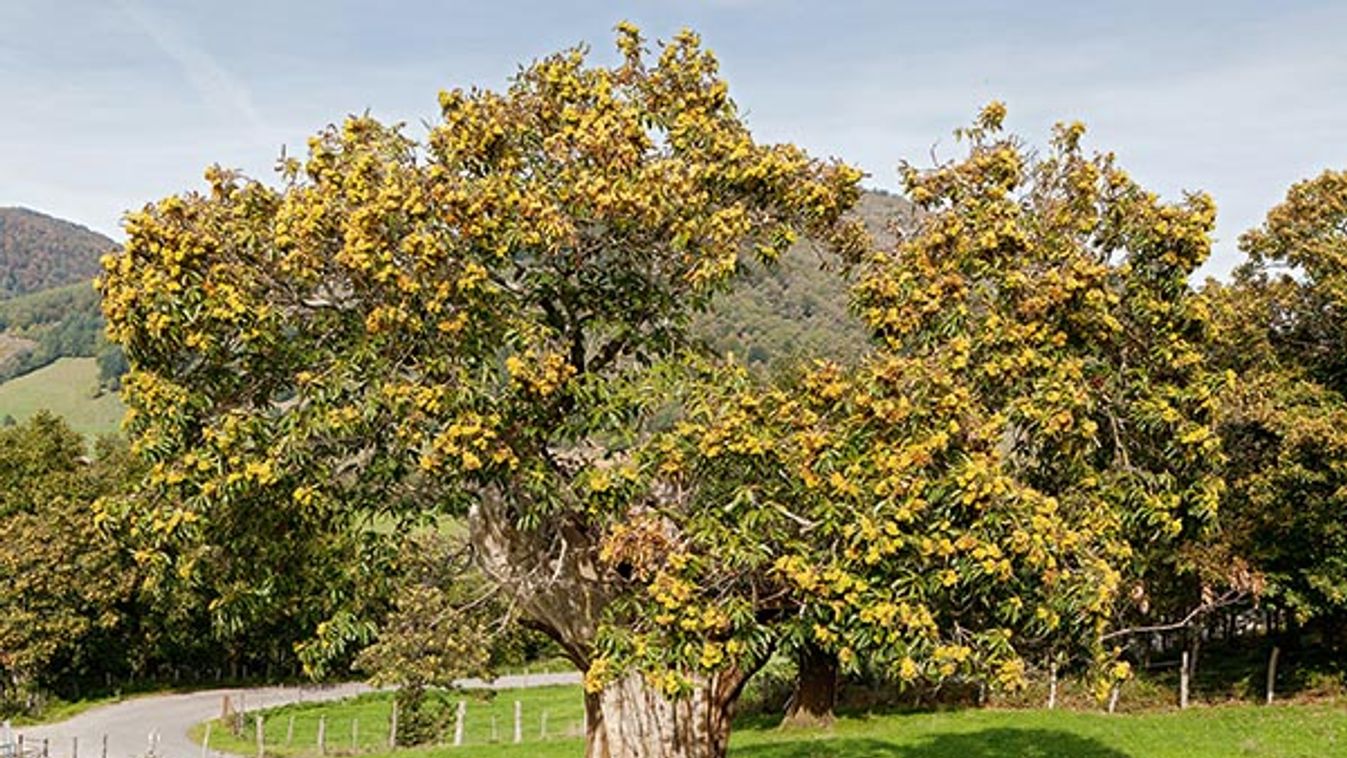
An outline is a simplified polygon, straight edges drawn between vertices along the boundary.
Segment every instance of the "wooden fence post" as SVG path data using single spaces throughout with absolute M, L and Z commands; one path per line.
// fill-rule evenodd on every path
M 1190 672 L 1190 655 L 1188 651 L 1184 650 L 1181 655 L 1179 694 L 1179 705 L 1180 709 L 1185 709 L 1189 706 Z
M 463 742 L 465 713 L 466 709 L 466 700 L 460 700 L 457 707 L 454 734 L 454 746 L 461 746 Z
M 390 719 L 390 728 L 389 732 L 388 745 L 390 749 L 397 747 L 397 735 L 398 727 L 399 705 L 396 695 L 392 702 L 392 707 Z
M 1056 661 L 1050 662 L 1049 679 L 1049 689 L 1047 707 L 1050 710 L 1055 709 L 1057 703 L 1058 691 L 1058 666 Z
M 108 758 L 108 735 L 105 733 L 102 737 L 101 758 Z M 210 725 L 208 721 L 206 735 L 207 733 L 207 740 L 209 736 Z M 205 758 L 205 756 L 203 752 L 203 758 Z
M 1117 704 L 1120 694 L 1120 683 L 1115 682 L 1111 689 L 1108 704 L 1108 713 L 1111 714 L 1115 713 Z
M 540 725 L 539 732 L 540 740 L 545 740 L 547 737 L 547 730 L 548 710 L 543 709 L 540 716 Z
M 513 742 L 517 744 L 522 742 L 522 706 L 521 701 L 517 700 L 514 703 L 514 723 Z
M 202 745 L 201 758 L 208 758 L 209 754 L 209 746 L 212 726 L 212 722 L 207 721 Z M 104 734 L 104 753 L 103 758 L 106 758 L 106 748 L 107 736 Z
M 260 714 L 255 717 L 255 729 L 257 753 L 257 758 L 264 758 L 265 751 L 264 746 L 265 742 L 263 717 Z
M 490 742 L 495 743 L 499 741 L 498 728 L 498 720 L 496 714 L 492 713 L 491 716 L 491 733 Z
M 325 749 L 325 715 L 320 715 L 317 734 L 317 746 L 319 755 L 321 756 L 326 754 Z
M 1275 682 L 1277 666 L 1280 652 L 1279 646 L 1274 646 L 1270 655 L 1267 672 L 1266 691 L 1266 704 L 1271 705 L 1273 702 L 1275 694 Z
M 351 725 L 351 743 L 353 752 L 358 752 L 359 746 L 358 734 L 359 732 L 358 727 L 359 725 L 358 718 L 353 718 Z
M 78 737 L 72 737 L 72 758 L 78 758 L 79 748 L 79 741 Z
M 292 713 L 289 717 L 285 742 L 285 747 L 290 747 L 292 743 L 294 729 L 295 717 Z

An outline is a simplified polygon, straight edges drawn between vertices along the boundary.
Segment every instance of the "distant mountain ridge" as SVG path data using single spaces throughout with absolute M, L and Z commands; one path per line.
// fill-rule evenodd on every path
M 27 208 L 8 207 L 0 209 L 0 300 L 90 280 L 100 273 L 99 258 L 117 246 L 113 240 L 78 224 L 53 217 Z

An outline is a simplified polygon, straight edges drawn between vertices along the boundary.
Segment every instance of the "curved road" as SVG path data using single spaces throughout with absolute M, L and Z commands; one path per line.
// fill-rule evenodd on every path
M 275 687 L 244 689 L 219 689 L 188 693 L 139 697 L 89 710 L 61 723 L 13 729 L 16 734 L 22 734 L 27 748 L 40 747 L 43 738 L 48 740 L 51 758 L 73 758 L 74 739 L 78 738 L 79 757 L 101 758 L 102 740 L 106 734 L 108 747 L 107 758 L 143 758 L 150 754 L 151 740 L 156 740 L 156 758 L 201 758 L 201 746 L 188 739 L 188 730 L 194 725 L 220 716 L 225 698 L 230 698 L 234 708 L 242 707 L 249 711 L 292 703 L 336 700 L 371 691 L 369 685 L 352 683 L 331 686 Z M 564 673 L 502 676 L 489 684 L 477 679 L 458 682 L 462 688 L 517 688 L 579 683 L 579 673 Z M 212 750 L 211 756 L 226 755 Z

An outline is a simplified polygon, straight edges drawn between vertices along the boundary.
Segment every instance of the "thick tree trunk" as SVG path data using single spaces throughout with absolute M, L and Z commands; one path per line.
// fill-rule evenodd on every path
M 515 601 L 527 624 L 552 636 L 582 673 L 592 662 L 594 637 L 604 610 L 613 597 L 613 578 L 605 575 L 598 559 L 596 539 L 579 524 L 564 525 L 546 534 L 517 529 L 502 499 L 484 496 L 469 515 L 470 537 L 480 568 Z M 752 671 L 731 669 L 699 682 L 691 695 L 671 701 L 636 672 L 613 682 L 601 692 L 586 695 L 586 758 L 720 758 L 726 754 L 733 707 Z
M 812 644 L 806 644 L 798 649 L 796 655 L 798 670 L 794 690 L 787 707 L 782 727 L 812 727 L 827 726 L 833 722 L 838 690 L 838 663 L 835 655 Z
M 586 758 L 723 758 L 727 752 L 734 705 L 747 678 L 735 669 L 701 681 L 692 694 L 670 701 L 640 673 L 631 673 L 613 682 L 601 692 L 586 698 L 587 720 Z

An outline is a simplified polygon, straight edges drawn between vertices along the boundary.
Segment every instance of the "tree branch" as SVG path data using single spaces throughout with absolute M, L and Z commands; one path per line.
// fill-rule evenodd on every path
M 1120 637 L 1141 634 L 1175 630 L 1187 627 L 1193 620 L 1214 610 L 1240 602 L 1247 597 L 1247 593 L 1241 591 L 1233 590 L 1218 598 L 1195 608 L 1179 621 L 1167 624 L 1139 627 L 1132 627 L 1115 631 L 1101 636 L 1098 641 L 1102 642 Z

